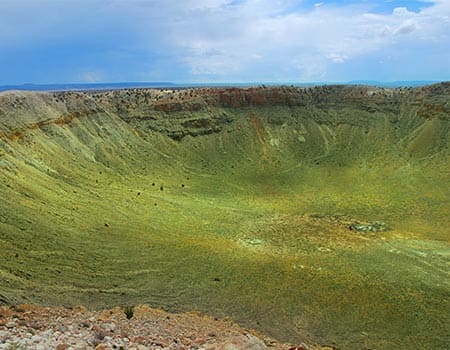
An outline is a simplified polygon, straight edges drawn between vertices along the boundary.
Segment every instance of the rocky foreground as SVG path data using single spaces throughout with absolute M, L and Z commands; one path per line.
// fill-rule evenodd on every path
M 140 306 L 126 311 L 118 307 L 110 310 L 96 311 L 90 311 L 83 307 L 69 308 L 58 307 L 50 308 L 32 305 L 22 305 L 15 307 L 0 307 L 0 349 L 33 349 L 38 350 L 55 349 L 59 350 L 80 349 L 95 349 L 99 350 L 114 349 L 134 349 L 138 350 L 151 349 L 219 349 L 227 350 L 240 349 L 258 350 L 262 349 L 311 350 L 316 349 L 331 350 L 331 347 L 318 347 L 301 344 L 296 346 L 279 343 L 275 340 L 242 328 L 229 320 L 220 320 L 195 313 L 173 314 L 146 306 Z

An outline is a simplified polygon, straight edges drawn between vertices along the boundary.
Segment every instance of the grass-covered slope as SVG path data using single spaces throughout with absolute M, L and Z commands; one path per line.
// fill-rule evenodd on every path
M 441 84 L 423 88 L 390 90 L 364 87 L 352 87 L 148 90 L 46 93 L 4 92 L 0 96 L 0 303 L 84 304 L 94 308 L 145 303 L 173 311 L 196 310 L 219 316 L 228 316 L 248 327 L 256 328 L 282 340 L 294 342 L 304 340 L 337 345 L 341 349 L 442 348 L 449 342 L 448 333 L 450 285 L 448 276 L 450 211 L 450 84 Z M 376 228 L 376 220 L 385 223 L 378 232 L 355 230 L 361 224 Z

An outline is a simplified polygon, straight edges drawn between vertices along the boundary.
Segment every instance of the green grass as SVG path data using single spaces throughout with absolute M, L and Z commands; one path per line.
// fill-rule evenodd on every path
M 354 137 L 345 148 L 341 140 L 332 147 L 322 144 L 322 134 L 309 132 L 310 141 L 303 142 L 286 127 L 263 124 L 265 140 L 269 143 L 267 155 L 250 122 L 242 121 L 221 134 L 173 141 L 159 134 L 149 134 L 146 141 L 113 118 L 109 121 L 99 118 L 68 126 L 51 126 L 45 133 L 38 129 L 26 140 L 11 142 L 14 152 L 5 156 L 12 170 L 3 167 L 0 176 L 1 209 L 0 223 L 0 297 L 10 303 L 30 302 L 51 305 L 85 305 L 98 308 L 145 303 L 172 311 L 197 310 L 222 317 L 228 316 L 246 326 L 258 329 L 282 340 L 291 342 L 310 341 L 326 344 L 336 343 L 340 349 L 439 349 L 448 344 L 449 296 L 448 264 L 449 191 L 450 175 L 445 156 L 439 160 L 406 160 L 391 149 L 368 156 L 359 137 Z M 385 221 L 392 230 L 375 234 L 364 234 L 348 230 L 344 220 Z M 111 127 L 106 131 L 99 131 L 94 127 L 101 122 Z M 342 215 L 342 222 L 332 220 L 335 215 Z M 341 156 L 346 148 L 352 157 Z

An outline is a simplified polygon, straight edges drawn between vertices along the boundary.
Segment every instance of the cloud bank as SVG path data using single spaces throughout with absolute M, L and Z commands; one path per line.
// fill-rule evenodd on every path
M 264 82 L 346 81 L 358 79 L 389 80 L 449 80 L 450 74 L 450 0 L 422 1 L 325 1 L 319 2 L 287 0 L 111 0 L 54 1 L 50 0 L 3 0 L 0 4 L 0 83 L 92 81 L 162 81 L 187 82 Z

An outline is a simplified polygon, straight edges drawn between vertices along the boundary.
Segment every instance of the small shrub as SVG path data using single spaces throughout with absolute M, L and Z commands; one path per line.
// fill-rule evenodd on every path
M 134 315 L 134 307 L 132 306 L 127 306 L 124 308 L 124 312 L 125 314 L 127 319 L 131 319 Z

